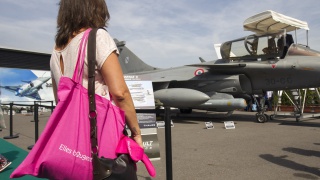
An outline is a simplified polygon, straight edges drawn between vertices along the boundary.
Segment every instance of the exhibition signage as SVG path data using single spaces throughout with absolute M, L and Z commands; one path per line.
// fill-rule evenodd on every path
M 157 135 L 156 113 L 137 113 L 137 116 L 142 136 L 144 149 L 149 158 L 153 160 L 160 160 L 160 152 L 159 143 Z M 152 81 L 148 81 L 142 80 L 137 76 L 124 76 L 134 104 L 136 110 L 142 110 L 155 109 L 155 106 L 153 90 Z

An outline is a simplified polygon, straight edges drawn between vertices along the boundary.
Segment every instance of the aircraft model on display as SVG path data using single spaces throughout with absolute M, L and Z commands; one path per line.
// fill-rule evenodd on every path
M 263 94 L 267 91 L 272 91 L 316 87 L 320 87 L 320 82 L 317 78 L 320 74 L 320 52 L 313 50 L 308 45 L 295 44 L 292 36 L 288 32 L 300 29 L 309 30 L 307 23 L 272 11 L 267 11 L 251 17 L 244 21 L 244 29 L 255 32 L 255 34 L 223 43 L 220 48 L 221 58 L 215 61 L 205 62 L 201 59 L 201 63 L 167 69 L 161 69 L 153 67 L 145 63 L 134 54 L 125 46 L 125 42 L 116 41 L 120 53 L 119 58 L 123 71 L 127 75 L 133 75 L 143 79 L 151 80 L 153 82 L 154 94 L 155 99 L 159 100 L 166 106 L 177 107 L 183 112 L 191 112 L 192 109 L 202 109 L 216 111 L 227 111 L 230 115 L 233 110 L 246 107 L 246 103 L 243 97 L 247 97 L 254 94 Z M 269 117 L 265 114 L 263 108 L 259 108 L 259 111 L 256 116 L 258 122 L 263 122 L 267 121 Z
M 38 77 L 38 78 L 32 81 L 21 81 L 27 83 L 22 85 L 16 86 L 0 86 L 0 88 L 2 88 L 15 93 L 16 96 L 22 97 L 26 97 L 31 98 L 37 100 L 41 100 L 41 98 L 38 92 L 41 88 L 42 90 L 42 85 L 51 79 L 51 77 Z

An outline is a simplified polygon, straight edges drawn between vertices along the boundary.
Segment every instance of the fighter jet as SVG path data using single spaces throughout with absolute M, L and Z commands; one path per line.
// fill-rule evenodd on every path
M 2 88 L 15 93 L 16 96 L 22 97 L 26 97 L 31 98 L 37 100 L 41 100 L 41 98 L 38 92 L 41 88 L 42 90 L 42 85 L 51 79 L 51 77 L 38 77 L 38 78 L 32 81 L 21 81 L 23 82 L 27 83 L 26 84 L 15 86 L 0 86 L 0 88 Z
M 220 49 L 221 58 L 214 61 L 204 61 L 202 58 L 200 63 L 167 69 L 160 69 L 147 64 L 138 57 L 126 47 L 126 42 L 115 40 L 120 53 L 119 58 L 120 63 L 125 76 L 137 76 L 143 80 L 148 80 L 152 81 L 155 99 L 165 106 L 177 107 L 183 112 L 190 112 L 194 109 L 201 109 L 222 112 L 227 112 L 227 115 L 231 115 L 234 109 L 243 109 L 246 105 L 245 98 L 253 94 L 262 94 L 267 91 L 320 87 L 320 81 L 314 77 L 319 77 L 320 73 L 320 52 L 312 49 L 307 45 L 301 45 L 289 32 L 295 31 L 300 29 L 309 30 L 307 23 L 272 11 L 266 11 L 253 16 L 245 20 L 243 25 L 245 30 L 249 30 L 254 32 L 254 34 L 226 42 L 221 44 Z M 49 70 L 49 64 L 50 54 L 34 53 L 0 48 L 0 66 L 7 67 L 14 67 L 23 65 L 23 68 Z M 261 107 L 256 117 L 259 122 L 265 122 L 268 118 Z M 26 58 L 29 58 L 31 63 L 27 64 L 19 63 Z
M 192 109 L 202 109 L 214 111 L 228 111 L 230 116 L 233 110 L 246 107 L 246 102 L 242 97 L 255 94 L 263 94 L 267 91 L 308 88 L 320 86 L 320 81 L 316 78 L 320 73 L 320 52 L 312 49 L 308 45 L 303 45 L 295 43 L 292 35 L 287 33 L 299 29 L 309 30 L 307 23 L 272 11 L 267 11 L 248 18 L 244 23 L 244 29 L 254 31 L 255 34 L 223 43 L 220 48 L 220 52 L 222 58 L 214 61 L 204 62 L 201 58 L 201 63 L 167 69 L 162 69 L 151 66 L 142 61 L 125 46 L 125 42 L 120 42 L 116 40 L 118 48 L 120 52 L 119 59 L 124 73 L 128 75 L 135 75 L 142 79 L 149 79 L 153 82 L 154 94 L 155 98 L 167 106 L 180 108 L 182 112 L 191 112 Z M 261 108 L 257 115 L 257 122 L 265 122 L 268 118 Z

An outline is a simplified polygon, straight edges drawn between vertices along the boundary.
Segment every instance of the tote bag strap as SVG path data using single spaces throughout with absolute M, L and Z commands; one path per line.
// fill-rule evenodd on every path
M 89 34 L 87 51 L 88 55 L 88 89 L 89 105 L 89 109 L 90 129 L 91 149 L 93 153 L 97 154 L 98 153 L 97 134 L 97 129 L 96 125 L 97 117 L 96 107 L 95 98 L 95 71 L 96 51 L 96 35 L 98 28 L 93 28 Z
M 83 74 L 84 64 L 86 52 L 87 41 L 89 33 L 91 30 L 91 28 L 90 28 L 85 31 L 83 36 L 81 40 L 78 52 L 77 62 L 75 68 L 74 73 L 72 79 L 76 82 L 82 84 L 82 81 L 80 81 L 82 78 Z
M 93 28 L 89 33 L 87 50 L 88 58 L 88 88 L 89 108 L 90 129 L 91 148 L 93 153 L 98 153 L 97 128 L 96 124 L 97 122 L 97 114 L 96 110 L 95 93 L 95 75 L 96 55 L 96 35 L 99 28 Z M 110 93 L 110 101 L 112 101 L 112 96 Z M 125 135 L 126 133 L 124 129 Z

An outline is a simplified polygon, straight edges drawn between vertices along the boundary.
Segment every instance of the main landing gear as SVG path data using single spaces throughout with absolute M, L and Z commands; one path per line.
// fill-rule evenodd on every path
M 266 110 L 266 108 L 264 104 L 265 104 L 265 100 L 263 96 L 262 98 L 261 96 L 260 101 L 259 103 L 257 99 L 255 96 L 252 96 L 252 98 L 257 105 L 256 121 L 260 123 L 264 123 L 269 121 L 271 117 L 268 116 L 270 115 L 265 114 Z

